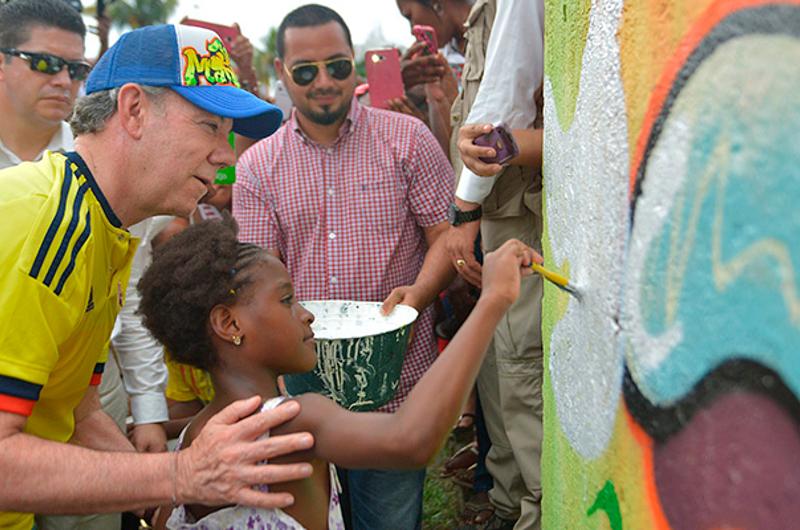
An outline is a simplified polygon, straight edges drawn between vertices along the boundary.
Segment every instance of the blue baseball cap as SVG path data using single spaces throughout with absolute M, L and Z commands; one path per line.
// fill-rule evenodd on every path
M 219 36 L 211 30 L 192 26 L 176 25 L 156 25 L 140 28 L 123 34 L 96 64 L 86 81 L 86 94 L 119 87 L 127 83 L 164 87 L 168 87 L 198 107 L 216 115 L 233 119 L 233 132 L 252 138 L 267 137 L 280 127 L 283 115 L 279 108 L 264 101 L 242 89 L 232 68 L 228 52 Z

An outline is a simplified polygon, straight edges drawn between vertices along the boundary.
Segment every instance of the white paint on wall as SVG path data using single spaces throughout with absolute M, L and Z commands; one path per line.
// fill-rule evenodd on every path
M 682 329 L 680 321 L 675 321 L 660 335 L 650 335 L 641 319 L 643 286 L 648 282 L 645 277 L 646 263 L 653 241 L 660 235 L 667 220 L 672 213 L 677 194 L 682 187 L 686 176 L 691 136 L 689 132 L 695 119 L 688 115 L 682 117 L 680 109 L 675 109 L 651 155 L 647 170 L 647 178 L 643 181 L 635 216 L 635 232 L 630 241 L 626 267 L 627 275 L 624 288 L 624 304 L 621 325 L 625 331 L 630 369 L 639 373 L 638 381 L 646 374 L 656 369 L 682 339 Z M 689 256 L 685 249 L 683 254 Z
M 623 0 L 596 0 L 592 5 L 574 121 L 569 131 L 563 132 L 555 119 L 556 111 L 549 79 L 545 80 L 545 105 L 546 127 L 544 147 L 548 231 L 555 267 L 569 263 L 571 278 L 582 291 L 583 301 L 570 298 L 565 316 L 556 323 L 550 338 L 550 371 L 559 423 L 573 448 L 586 459 L 600 457 L 610 440 L 621 391 L 622 354 L 618 346 L 618 327 L 615 319 L 618 315 L 624 250 L 628 227 L 628 157 L 626 109 L 619 60 L 619 46 L 616 38 Z

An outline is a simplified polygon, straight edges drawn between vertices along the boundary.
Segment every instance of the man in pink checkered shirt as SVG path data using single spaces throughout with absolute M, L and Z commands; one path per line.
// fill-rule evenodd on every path
M 285 262 L 300 300 L 327 299 L 382 301 L 390 295 L 421 310 L 394 399 L 379 410 L 394 411 L 436 357 L 431 301 L 454 275 L 442 244 L 428 252 L 438 237 L 448 229 L 447 210 L 453 199 L 454 170 L 424 123 L 401 114 L 364 107 L 353 98 L 356 83 L 351 39 L 346 24 L 333 10 L 319 6 L 304 6 L 288 14 L 278 29 L 276 68 L 296 108 L 292 116 L 275 135 L 249 149 L 239 160 L 233 198 L 233 212 L 241 228 L 240 238 L 267 248 Z M 399 530 L 420 528 L 424 471 L 349 470 L 345 473 L 352 513 L 352 529 Z

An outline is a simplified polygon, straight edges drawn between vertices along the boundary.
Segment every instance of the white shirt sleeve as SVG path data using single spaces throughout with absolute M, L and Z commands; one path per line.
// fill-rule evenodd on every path
M 543 35 L 544 13 L 543 0 L 498 0 L 495 19 L 487 47 L 483 76 L 474 102 L 464 123 L 505 123 L 510 129 L 522 129 L 531 128 L 537 116 L 534 94 L 542 82 L 543 74 Z M 456 192 L 457 197 L 468 202 L 481 203 L 491 191 L 496 177 L 480 177 L 464 166 Z
M 130 232 L 141 239 L 140 245 L 135 255 L 127 290 L 126 302 L 119 314 L 117 320 L 122 330 L 112 338 L 112 343 L 117 355 L 124 385 L 131 401 L 131 411 L 135 424 L 158 423 L 169 420 L 165 394 L 167 379 L 167 370 L 163 357 L 162 345 L 152 337 L 142 324 L 141 317 L 135 313 L 138 308 L 140 297 L 136 285 L 144 271 L 151 262 L 151 241 L 173 217 L 160 216 L 147 219 L 131 227 Z

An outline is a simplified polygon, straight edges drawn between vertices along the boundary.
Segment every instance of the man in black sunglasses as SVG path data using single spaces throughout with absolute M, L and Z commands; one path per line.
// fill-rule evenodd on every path
M 45 149 L 52 150 L 72 148 L 72 134 L 65 120 L 71 111 L 81 83 L 91 69 L 84 59 L 84 43 L 86 28 L 79 13 L 63 0 L 16 0 L 0 7 L 0 117 L 0 168 L 8 167 L 24 161 L 38 160 Z

